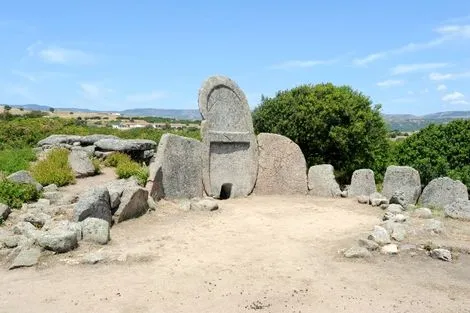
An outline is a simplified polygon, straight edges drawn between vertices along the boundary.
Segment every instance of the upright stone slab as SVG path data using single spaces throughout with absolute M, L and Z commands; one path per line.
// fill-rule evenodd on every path
M 308 183 L 309 195 L 317 196 L 322 197 L 338 197 L 341 195 L 341 191 L 339 185 L 336 180 L 334 174 L 334 167 L 330 164 L 323 164 L 310 167 L 308 174 Z
M 203 178 L 204 188 L 208 196 L 220 198 L 229 198 L 249 195 L 253 190 L 257 176 L 258 166 L 258 148 L 253 128 L 251 113 L 245 95 L 235 82 L 226 77 L 214 76 L 206 80 L 199 91 L 199 107 L 203 120 L 201 126 L 201 132 L 204 144 L 202 157 L 203 161 Z
M 376 189 L 375 178 L 374 172 L 370 169 L 361 169 L 354 171 L 352 177 L 350 186 L 348 190 L 348 196 L 369 196 L 377 191 Z
M 307 194 L 307 170 L 305 158 L 301 150 L 298 145 L 288 138 L 280 135 L 267 133 L 262 133 L 257 136 L 259 151 L 259 161 L 258 174 L 254 190 L 254 193 L 258 195 L 272 195 Z
M 151 166 L 149 180 L 150 178 L 151 189 L 150 194 L 156 201 L 163 198 L 174 199 L 200 197 L 203 195 L 202 173 L 202 143 L 194 139 L 179 136 L 171 134 L 164 134 L 161 138 L 157 150 L 155 161 Z
M 420 198 L 420 201 L 423 206 L 439 208 L 443 209 L 447 205 L 451 204 L 458 200 L 468 200 L 469 196 L 468 195 L 467 187 L 461 181 L 457 180 L 453 180 L 448 177 L 441 177 L 432 180 L 424 189 Z
M 421 193 L 421 185 L 420 176 L 418 171 L 411 167 L 405 166 L 388 166 L 384 178 L 382 194 L 389 199 L 397 192 L 402 194 L 405 202 L 408 204 L 416 204 L 417 201 Z

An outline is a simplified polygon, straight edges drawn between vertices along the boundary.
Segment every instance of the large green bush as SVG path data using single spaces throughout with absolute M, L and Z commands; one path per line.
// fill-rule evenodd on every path
M 41 160 L 34 164 L 31 168 L 31 172 L 34 178 L 40 183 L 44 186 L 51 184 L 55 184 L 58 186 L 62 186 L 70 184 L 75 182 L 75 176 L 73 171 L 68 162 L 68 156 L 70 152 L 64 148 L 50 150 L 45 159 Z
M 395 154 L 395 160 L 398 164 L 412 166 L 420 172 L 422 183 L 426 184 L 436 177 L 447 176 L 460 180 L 470 188 L 470 120 L 456 120 L 447 124 L 441 125 L 430 125 L 397 144 L 397 148 Z
M 116 152 L 109 155 L 104 162 L 105 166 L 115 167 L 115 172 L 118 177 L 123 179 L 133 177 L 135 177 L 140 185 L 145 185 L 149 174 L 148 168 L 146 166 L 142 166 L 138 163 L 132 160 L 129 155 L 124 153 Z
M 35 186 L 30 184 L 24 184 L 12 182 L 5 179 L 0 179 L 0 203 L 6 204 L 13 208 L 21 208 L 22 204 L 26 202 L 34 201 L 38 199 L 40 195 Z
M 27 147 L 26 148 L 12 149 L 0 150 L 0 172 L 4 172 L 5 176 L 20 170 L 25 170 L 29 168 L 29 163 L 37 158 L 36 157 L 34 152 L 31 148 Z
M 380 105 L 374 106 L 369 98 L 348 86 L 335 86 L 331 83 L 314 85 L 304 85 L 288 90 L 278 92 L 274 98 L 262 97 L 260 106 L 255 109 L 253 113 L 254 128 L 257 133 L 264 132 L 276 133 L 288 137 L 299 145 L 305 156 L 309 166 L 317 164 L 328 163 L 335 167 L 337 177 L 342 184 L 347 183 L 353 171 L 360 168 L 370 168 L 376 171 L 379 180 L 387 165 L 389 144 L 387 137 L 387 128 L 383 119 L 380 114 Z

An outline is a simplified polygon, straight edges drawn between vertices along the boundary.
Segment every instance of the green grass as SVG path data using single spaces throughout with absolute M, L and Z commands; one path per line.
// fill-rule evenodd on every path
M 28 202 L 37 200 L 40 196 L 40 192 L 37 191 L 35 186 L 30 184 L 24 184 L 12 182 L 5 179 L 0 180 L 0 202 L 9 206 L 13 208 L 20 208 L 24 202 Z
M 27 148 L 12 149 L 0 150 L 0 172 L 2 172 L 6 175 L 8 175 L 21 170 L 25 170 L 29 168 L 29 163 L 37 158 L 36 157 L 34 152 L 31 148 Z
M 68 163 L 68 156 L 70 152 L 66 149 L 63 148 L 59 149 L 54 149 L 48 153 L 45 159 L 37 162 L 31 168 L 31 172 L 34 178 L 40 183 L 44 186 L 51 184 L 55 184 L 58 186 L 62 186 L 74 183 L 75 181 L 75 176 L 72 169 Z
M 135 177 L 140 185 L 145 185 L 149 174 L 147 166 L 142 166 L 138 163 L 132 160 L 129 155 L 124 153 L 116 152 L 109 155 L 104 162 L 105 166 L 115 167 L 115 171 L 118 177 L 124 179 L 132 177 Z

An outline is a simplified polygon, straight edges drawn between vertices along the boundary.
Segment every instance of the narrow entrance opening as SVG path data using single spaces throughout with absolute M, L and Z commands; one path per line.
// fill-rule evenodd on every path
M 230 183 L 224 183 L 221 187 L 219 200 L 220 199 L 222 200 L 229 199 L 231 195 L 232 184 Z

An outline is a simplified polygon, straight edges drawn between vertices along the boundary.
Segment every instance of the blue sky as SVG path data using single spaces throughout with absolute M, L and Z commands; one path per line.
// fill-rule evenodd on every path
M 382 103 L 384 113 L 407 113 L 420 114 L 448 110 L 470 110 L 470 1 L 368 1 L 267 1 L 263 0 L 239 1 L 110 1 L 106 0 L 56 1 L 17 1 L 4 2 L 0 11 L 0 103 L 17 104 L 37 103 L 57 107 L 75 107 L 105 110 L 117 110 L 146 107 L 161 108 L 197 109 L 197 93 L 204 79 L 215 74 L 227 75 L 236 81 L 245 92 L 251 107 L 257 106 L 261 94 L 272 96 L 277 92 L 305 83 L 331 82 L 338 85 L 347 84 L 371 97 L 374 103 Z

